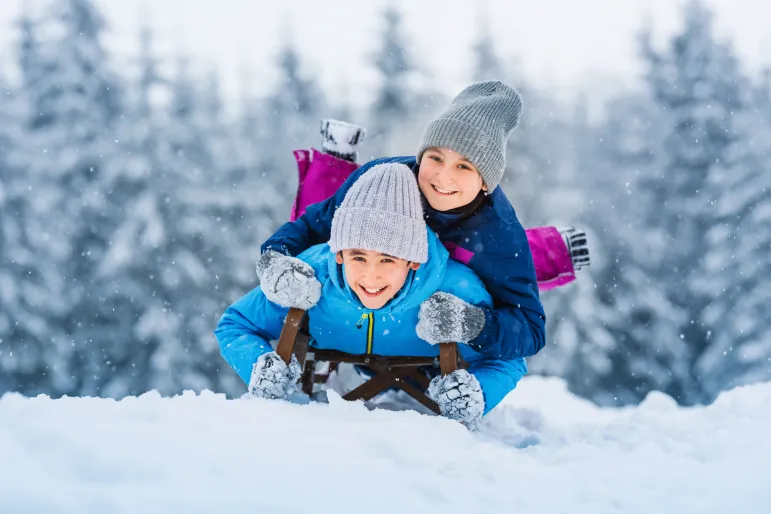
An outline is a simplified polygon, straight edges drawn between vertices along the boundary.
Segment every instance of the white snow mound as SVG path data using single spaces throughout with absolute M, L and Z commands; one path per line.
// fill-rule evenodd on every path
M 257 399 L 230 400 L 208 392 L 162 399 L 156 392 L 120 401 L 89 398 L 27 398 L 12 394 L 0 398 L 0 513 L 39 513 L 337 513 L 592 513 L 767 513 L 771 502 L 771 407 L 771 384 L 748 386 L 725 393 L 709 407 L 680 408 L 664 394 L 652 394 L 637 408 L 601 409 L 568 393 L 560 380 L 529 377 L 491 414 L 480 431 L 473 434 L 455 422 L 410 411 L 369 410 L 359 402 L 347 402 L 330 392 L 330 404 L 298 404 Z

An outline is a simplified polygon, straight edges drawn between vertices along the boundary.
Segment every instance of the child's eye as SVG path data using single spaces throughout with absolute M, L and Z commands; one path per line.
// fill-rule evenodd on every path
M 430 155 L 429 158 L 437 162 L 441 162 L 441 158 L 435 155 Z
M 395 262 L 391 259 L 386 258 L 381 260 L 382 263 L 392 263 Z
M 360 256 L 356 256 L 352 259 L 355 261 L 362 262 L 366 262 L 365 258 Z
M 460 163 L 459 168 L 466 170 L 471 170 L 471 169 L 468 165 L 462 164 L 461 165 Z

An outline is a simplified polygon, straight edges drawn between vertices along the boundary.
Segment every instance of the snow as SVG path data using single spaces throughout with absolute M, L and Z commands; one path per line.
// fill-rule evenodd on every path
M 409 411 L 368 410 L 361 402 L 346 402 L 330 392 L 330 403 L 299 404 L 258 399 L 230 399 L 208 392 L 163 398 L 154 392 L 118 401 L 92 398 L 30 398 L 8 393 L 0 403 L 0 513 L 190 513 L 393 512 L 640 513 L 724 512 L 765 513 L 771 500 L 768 478 L 771 467 L 771 439 L 766 435 L 771 422 L 771 384 L 747 386 L 723 393 L 710 407 L 679 408 L 670 397 L 653 392 L 637 407 L 602 409 L 567 392 L 561 379 L 527 378 L 486 420 L 480 431 L 472 433 L 453 421 Z

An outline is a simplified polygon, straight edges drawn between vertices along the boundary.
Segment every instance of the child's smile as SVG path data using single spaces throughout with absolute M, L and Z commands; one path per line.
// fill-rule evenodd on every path
M 361 292 L 368 297 L 375 298 L 380 295 L 384 293 L 388 288 L 388 286 L 384 286 L 377 288 L 372 288 L 368 287 L 358 284 L 358 287 Z
M 456 194 L 458 191 L 446 189 L 440 187 L 434 184 L 432 184 L 432 188 L 438 193 L 442 195 L 445 195 L 450 196 Z

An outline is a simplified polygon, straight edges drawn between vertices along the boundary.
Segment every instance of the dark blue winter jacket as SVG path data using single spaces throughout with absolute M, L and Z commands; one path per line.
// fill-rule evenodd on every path
M 469 344 L 485 356 L 508 359 L 535 355 L 545 345 L 545 313 L 539 297 L 534 264 L 525 231 L 508 199 L 499 187 L 486 197 L 477 212 L 470 216 L 446 213 L 433 209 L 424 201 L 427 223 L 437 234 L 452 256 L 469 266 L 482 280 L 494 300 L 494 306 L 485 310 L 486 322 L 482 333 Z M 308 207 L 305 214 L 293 222 L 286 223 L 262 245 L 262 252 L 272 249 L 295 257 L 312 246 L 329 241 L 334 212 L 342 202 L 349 188 L 361 175 L 375 165 L 388 162 L 396 162 L 408 165 L 417 173 L 418 167 L 415 157 L 391 157 L 371 161 L 353 173 L 331 198 Z

